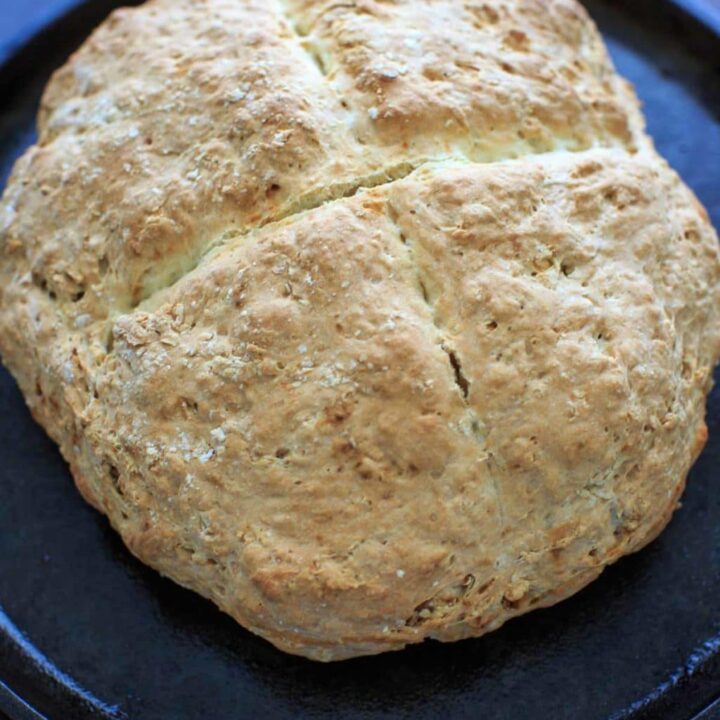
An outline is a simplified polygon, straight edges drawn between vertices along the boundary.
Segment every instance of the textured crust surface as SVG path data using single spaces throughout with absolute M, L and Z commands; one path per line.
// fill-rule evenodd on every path
M 479 635 L 532 608 L 552 604 L 583 587 L 610 563 L 649 542 L 667 524 L 705 437 L 705 399 L 720 349 L 720 264 L 716 236 L 702 207 L 651 147 L 633 94 L 614 72 L 592 21 L 570 0 L 278 2 L 255 0 L 154 0 L 141 8 L 116 12 L 53 79 L 43 100 L 38 144 L 19 161 L 1 205 L 0 349 L 37 418 L 60 445 L 84 497 L 108 516 L 134 554 L 159 571 L 210 598 L 245 626 L 286 650 L 324 661 L 380 652 L 432 637 L 447 641 Z

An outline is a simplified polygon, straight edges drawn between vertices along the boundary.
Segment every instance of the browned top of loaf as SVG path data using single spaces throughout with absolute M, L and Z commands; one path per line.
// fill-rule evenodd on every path
M 632 116 L 596 30 L 574 2 L 461 3 L 457 2 L 327 3 L 290 4 L 286 14 L 268 0 L 155 0 L 139 10 L 117 11 L 55 77 L 46 93 L 39 121 L 40 140 L 15 173 L 16 217 L 8 232 L 22 238 L 38 278 L 63 301 L 88 293 L 84 303 L 94 317 L 130 308 L 153 291 L 190 269 L 210 244 L 355 190 L 400 176 L 427 161 L 454 156 L 482 162 L 556 149 L 582 150 L 596 145 L 633 147 Z

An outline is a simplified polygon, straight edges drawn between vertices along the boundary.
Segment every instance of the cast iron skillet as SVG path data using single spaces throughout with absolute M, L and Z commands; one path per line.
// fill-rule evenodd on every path
M 325 666 L 285 655 L 245 631 L 203 599 L 176 586 L 133 560 L 104 519 L 83 503 L 57 450 L 32 420 L 12 379 L 0 371 L 0 711 L 18 720 L 44 717 L 63 720 L 130 717 L 134 720 L 276 718 L 456 718 L 604 720 L 719 718 L 720 677 L 720 390 L 712 395 L 709 413 L 710 443 L 692 473 L 683 506 L 661 538 L 644 551 L 617 564 L 578 596 L 552 609 L 533 613 L 484 638 L 452 645 L 429 643 L 398 653 Z M 637 84 L 659 149 L 692 185 L 720 228 L 720 14 L 696 12 L 701 1 L 590 0 L 587 4 L 603 29 L 620 70 Z M 90 0 L 56 21 L 0 65 L 0 180 L 4 182 L 13 159 L 32 141 L 33 120 L 41 88 L 50 73 L 115 4 L 109 0 Z

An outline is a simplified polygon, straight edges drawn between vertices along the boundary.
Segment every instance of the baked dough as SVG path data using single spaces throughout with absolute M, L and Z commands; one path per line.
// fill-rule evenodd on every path
M 0 218 L 0 348 L 35 417 L 60 446 L 83 496 L 108 517 L 133 553 L 161 573 L 211 599 L 247 628 L 289 652 L 327 661 L 396 649 L 429 638 L 453 640 L 487 633 L 515 615 L 562 600 L 596 578 L 608 564 L 648 543 L 667 524 L 706 436 L 705 402 L 720 349 L 720 259 L 715 234 L 702 207 L 651 146 L 633 91 L 616 75 L 593 22 L 574 0 L 359 0 L 344 2 L 241 0 L 154 0 L 137 9 L 117 11 L 52 79 L 41 106 L 38 143 L 18 162 L 4 196 Z

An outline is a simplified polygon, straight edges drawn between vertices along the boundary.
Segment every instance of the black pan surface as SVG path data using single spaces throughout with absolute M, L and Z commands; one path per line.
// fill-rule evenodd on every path
M 63 720 L 128 716 L 134 720 L 185 720 L 304 717 L 317 719 L 454 718 L 601 720 L 719 718 L 720 682 L 720 390 L 712 395 L 709 413 L 710 443 L 691 475 L 683 506 L 661 538 L 641 553 L 620 562 L 579 595 L 554 608 L 533 613 L 484 638 L 451 645 L 428 643 L 400 653 L 325 666 L 285 655 L 245 631 L 198 596 L 176 587 L 133 559 L 102 517 L 82 502 L 55 447 L 32 420 L 12 379 L 0 370 L 0 711 L 17 720 L 42 717 Z M 587 4 L 603 30 L 619 69 L 637 85 L 659 148 L 696 191 L 720 228 L 720 6 L 716 0 L 590 0 Z M 19 50 L 8 51 L 0 70 L 0 183 L 4 183 L 14 158 L 33 140 L 33 121 L 40 91 L 50 71 L 61 63 L 115 3 L 110 0 L 91 0 L 82 4 L 63 2 L 76 8 L 50 24 Z

